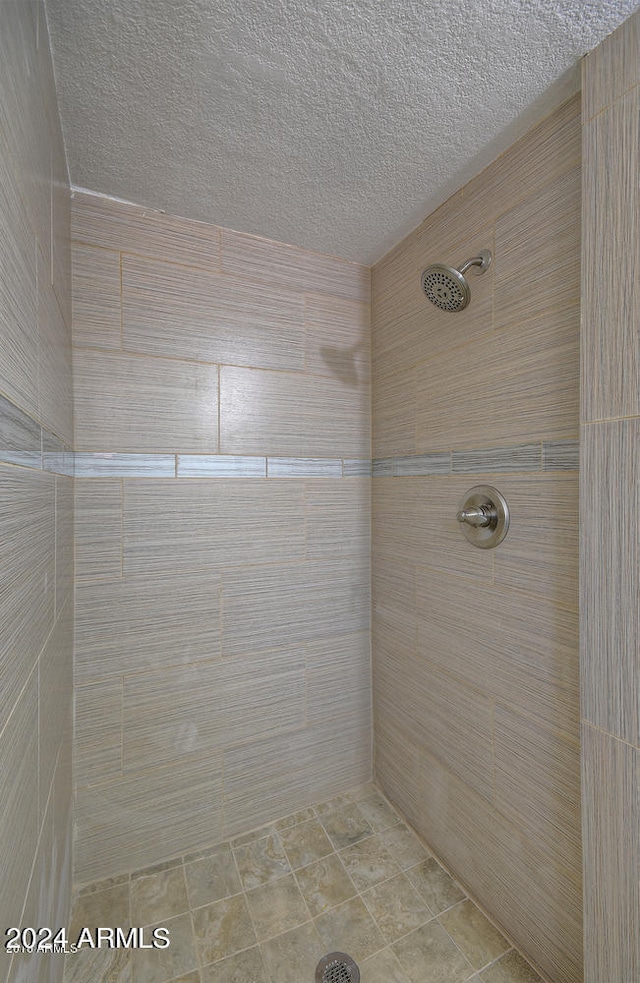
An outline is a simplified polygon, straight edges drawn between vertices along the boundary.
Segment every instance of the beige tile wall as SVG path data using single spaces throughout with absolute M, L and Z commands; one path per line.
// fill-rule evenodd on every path
M 1 2 L 0 7 L 0 267 L 3 276 L 0 294 L 0 461 L 0 498 L 1 636 L 0 765 L 3 804 L 0 814 L 0 853 L 3 865 L 0 917 L 3 927 L 68 925 L 71 878 L 72 787 L 71 769 L 73 593 L 73 479 L 42 468 L 41 446 L 57 455 L 72 439 L 69 191 L 43 3 Z M 11 958 L 2 950 L 0 979 L 62 979 L 62 959 L 51 964 L 51 956 L 33 956 L 28 965 Z M 15 445 L 18 456 L 7 455 L 10 418 L 19 422 L 28 445 Z
M 389 458 L 440 452 L 439 461 L 471 471 L 420 477 L 385 476 L 373 478 L 373 633 L 375 768 L 378 781 L 468 889 L 554 983 L 579 983 L 582 971 L 577 595 L 577 471 L 548 469 L 541 449 L 544 441 L 578 439 L 578 358 L 580 303 L 580 95 L 561 106 L 427 219 L 373 268 L 373 456 Z M 465 490 L 476 484 L 496 484 L 512 507 L 512 525 L 506 540 L 494 551 L 475 550 L 461 535 L 454 515 Z M 458 265 L 482 247 L 493 249 L 493 266 L 480 278 L 470 277 L 472 304 L 458 315 L 436 310 L 421 293 L 419 273 L 432 262 Z M 525 445 L 526 472 L 516 463 L 491 466 L 488 450 Z M 454 453 L 473 450 L 473 466 Z
M 582 380 L 582 445 L 581 510 L 585 519 L 581 528 L 581 666 L 584 869 L 585 873 L 585 982 L 596 983 L 605 979 L 634 979 L 640 976 L 640 680 L 638 596 L 638 447 L 640 419 L 638 311 L 640 304 L 640 15 L 638 11 L 583 61 L 584 112 L 583 119 L 584 189 Z
M 134 459 L 140 469 L 129 477 L 76 478 L 76 651 L 77 881 L 86 882 L 165 859 L 259 825 L 367 779 L 371 770 L 369 605 L 370 477 L 343 477 L 343 460 L 370 459 L 369 270 L 343 261 L 76 192 L 73 203 L 73 305 L 77 447 L 108 467 L 115 454 L 163 455 L 162 477 L 149 456 Z M 234 477 L 192 476 L 203 461 L 229 461 L 229 455 L 244 456 Z M 349 708 L 351 727 L 336 726 Z

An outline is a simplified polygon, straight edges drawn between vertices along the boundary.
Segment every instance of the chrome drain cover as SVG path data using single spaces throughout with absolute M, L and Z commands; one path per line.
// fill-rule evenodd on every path
M 360 971 L 354 960 L 347 954 L 340 952 L 334 952 L 322 957 L 316 969 L 316 983 L 360 983 Z

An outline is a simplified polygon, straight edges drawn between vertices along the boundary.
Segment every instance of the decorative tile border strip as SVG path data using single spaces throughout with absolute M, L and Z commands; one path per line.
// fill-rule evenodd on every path
M 285 458 L 233 455 L 183 455 L 127 453 L 75 452 L 76 477 L 89 478 L 121 477 L 172 478 L 289 478 L 322 477 L 343 478 L 371 476 L 371 461 L 367 459 L 353 459 Z
M 422 454 L 373 459 L 373 477 L 430 476 L 452 474 L 476 474 L 502 472 L 529 472 L 575 470 L 579 469 L 579 439 L 566 439 L 539 443 Z
M 575 470 L 579 469 L 579 440 L 565 439 L 499 447 L 427 453 L 373 459 L 358 459 L 189 454 L 90 452 L 73 452 L 57 437 L 0 394 L 0 463 L 45 470 L 61 475 L 88 478 L 124 477 L 159 478 L 290 478 L 324 477 L 339 478 L 362 477 L 403 477 L 502 472 L 529 472 Z
M 76 477 L 127 477 L 176 478 L 176 456 L 172 454 L 132 453 L 109 453 L 75 452 L 75 471 Z

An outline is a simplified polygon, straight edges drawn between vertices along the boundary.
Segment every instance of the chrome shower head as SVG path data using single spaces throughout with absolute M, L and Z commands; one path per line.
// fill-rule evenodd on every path
M 469 304 L 471 296 L 470 288 L 464 274 L 470 268 L 478 268 L 474 272 L 481 273 L 487 269 L 491 262 L 492 257 L 490 250 L 483 250 L 479 255 L 463 263 L 459 270 L 442 264 L 434 264 L 425 269 L 421 277 L 421 285 L 428 299 L 436 306 L 442 310 L 453 312 L 461 311 Z

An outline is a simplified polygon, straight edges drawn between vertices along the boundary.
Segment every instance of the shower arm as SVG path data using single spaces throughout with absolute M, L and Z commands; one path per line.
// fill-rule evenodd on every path
M 482 273 L 487 268 L 491 260 L 487 251 L 483 251 L 482 253 L 464 262 L 457 270 L 463 275 L 472 267 L 480 267 L 480 269 L 473 272 Z

